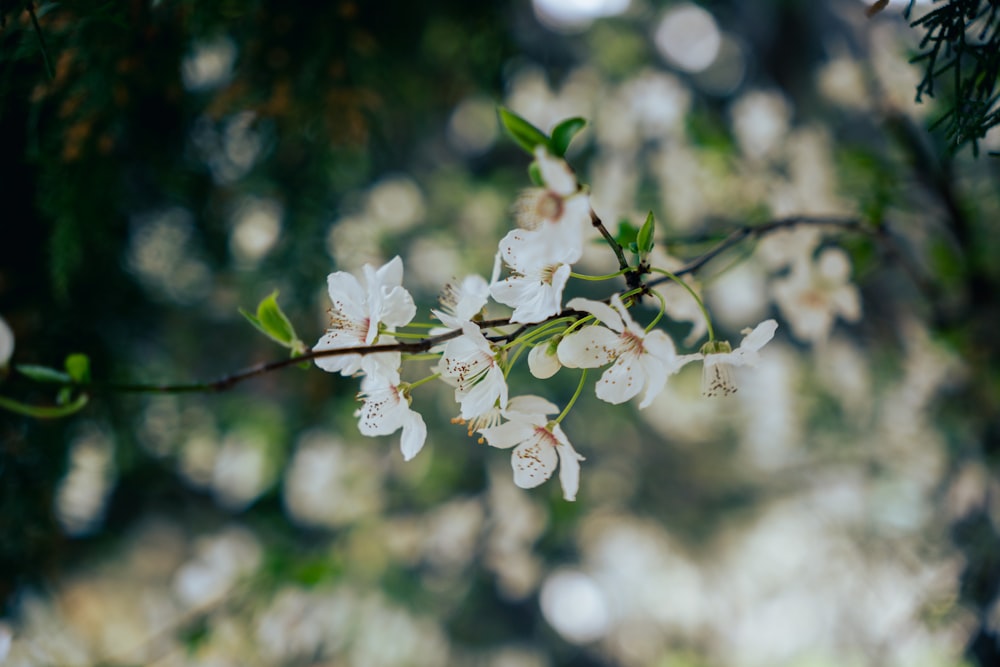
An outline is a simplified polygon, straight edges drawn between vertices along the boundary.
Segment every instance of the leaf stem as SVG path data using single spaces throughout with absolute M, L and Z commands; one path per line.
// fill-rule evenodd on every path
M 651 289 L 651 293 L 660 301 L 660 311 L 645 329 L 647 333 L 651 331 L 665 314 L 666 305 L 664 297 L 657 291 Z
M 54 419 L 69 416 L 81 410 L 87 405 L 90 397 L 86 394 L 80 394 L 73 402 L 60 406 L 37 406 L 29 405 L 0 396 L 0 409 L 5 409 L 11 412 L 38 419 Z
M 711 318 L 703 301 L 689 284 L 675 274 L 664 269 L 654 268 L 650 268 L 651 271 L 665 275 L 670 280 L 684 288 L 696 302 L 703 315 L 706 323 L 710 342 L 715 340 L 714 330 Z M 662 296 L 656 293 L 662 304 L 665 310 L 665 303 Z
M 583 369 L 581 375 L 579 383 L 573 396 L 562 411 L 553 422 L 557 424 L 561 422 L 568 414 L 581 394 L 584 386 L 587 375 L 587 369 Z
M 622 275 L 632 270 L 631 268 L 625 268 L 614 273 L 596 276 L 593 276 L 571 272 L 570 276 L 578 279 L 590 281 L 599 281 L 608 280 Z

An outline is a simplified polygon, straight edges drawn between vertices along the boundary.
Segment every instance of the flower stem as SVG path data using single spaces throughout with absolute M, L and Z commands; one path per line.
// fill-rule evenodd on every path
M 404 356 L 405 361 L 420 361 L 438 359 L 442 356 L 438 353 L 420 353 L 418 354 L 409 354 Z
M 587 375 L 587 369 L 583 369 L 581 375 L 579 383 L 574 394 L 563 410 L 553 422 L 556 424 L 560 423 L 567 415 L 581 394 L 584 386 Z
M 592 319 L 596 319 L 593 315 L 587 314 L 576 321 L 567 328 L 563 335 L 568 335 L 575 330 L 579 328 L 585 323 Z
M 652 294 L 660 301 L 660 311 L 645 329 L 647 333 L 651 331 L 665 314 L 666 305 L 664 297 L 657 291 L 651 290 Z
M 571 272 L 569 277 L 590 281 L 599 281 L 608 280 L 623 275 L 632 270 L 629 268 L 625 268 L 614 273 L 596 276 L 593 276 Z
M 440 373 L 435 373 L 419 380 L 409 383 L 408 384 L 408 391 L 418 387 L 421 385 L 434 380 L 440 377 Z
M 4 409 L 17 414 L 39 419 L 54 419 L 69 416 L 81 410 L 87 405 L 90 397 L 86 394 L 80 394 L 73 402 L 59 406 L 32 406 L 0 396 L 0 409 Z
M 710 342 L 715 340 L 714 330 L 711 318 L 703 301 L 697 294 L 689 284 L 675 274 L 664 269 L 655 268 L 651 268 L 650 271 L 662 274 L 685 289 L 696 302 L 700 309 L 706 322 L 709 339 Z

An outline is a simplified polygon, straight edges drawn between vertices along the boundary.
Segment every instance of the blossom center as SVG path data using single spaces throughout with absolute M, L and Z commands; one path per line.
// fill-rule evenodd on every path
M 455 286 L 454 282 L 449 282 L 445 284 L 439 297 L 439 301 L 444 311 L 450 315 L 455 316 L 457 307 L 460 300 L 460 296 L 459 289 Z
M 330 329 L 339 331 L 343 331 L 362 341 L 366 340 L 370 329 L 371 323 L 370 318 L 365 318 L 361 320 L 354 320 L 349 317 L 339 310 L 329 308 L 328 313 L 330 317 Z
M 502 422 L 502 414 L 500 410 L 494 407 L 482 414 L 473 417 L 467 420 L 460 417 L 452 418 L 450 423 L 457 424 L 461 424 L 467 426 L 467 432 L 470 437 L 476 432 L 482 432 L 483 430 L 497 426 Z M 481 435 L 478 440 L 481 445 L 484 441 L 484 439 Z
M 620 334 L 620 354 L 632 354 L 638 356 L 645 354 L 645 349 L 642 337 L 626 329 Z
M 538 219 L 552 221 L 557 221 L 562 217 L 564 209 L 564 201 L 562 197 L 546 189 L 538 198 L 535 205 L 535 214 Z
M 456 378 L 460 390 L 464 391 L 484 379 L 489 370 L 496 365 L 496 359 L 486 353 L 481 352 L 462 359 L 454 359 L 446 361 L 448 374 Z
M 540 282 L 551 285 L 555 274 L 561 265 L 559 264 L 546 265 L 540 270 L 540 274 L 539 276 Z
M 712 361 L 710 356 L 705 359 L 703 368 L 702 385 L 702 392 L 705 397 L 712 397 L 727 396 L 737 392 L 737 387 L 732 370 L 732 364 Z

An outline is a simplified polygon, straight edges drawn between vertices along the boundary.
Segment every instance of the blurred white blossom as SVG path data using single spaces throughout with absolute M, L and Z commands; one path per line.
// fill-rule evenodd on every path
M 13 331 L 4 319 L 0 316 L 0 369 L 4 368 L 8 365 L 9 361 L 13 354 L 15 347 L 15 341 Z
M 849 256 L 840 248 L 833 247 L 822 250 L 816 259 L 807 258 L 794 262 L 788 274 L 773 281 L 772 293 L 782 315 L 788 322 L 796 338 L 816 344 L 825 342 L 829 335 L 835 319 L 839 317 L 849 322 L 857 322 L 861 316 L 861 304 L 858 289 L 850 280 L 851 268 Z

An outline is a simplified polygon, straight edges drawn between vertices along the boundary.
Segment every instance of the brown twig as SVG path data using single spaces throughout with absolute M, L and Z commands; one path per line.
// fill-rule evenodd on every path
M 77 383 L 69 385 L 82 389 L 100 390 L 127 393 L 205 393 L 225 391 L 242 382 L 263 374 L 316 359 L 353 354 L 364 355 L 394 352 L 413 354 L 428 352 L 434 347 L 462 335 L 461 328 L 411 342 L 399 342 L 387 344 L 320 350 L 310 350 L 296 357 L 259 364 L 212 381 L 174 384 L 117 383 Z M 804 225 L 836 227 L 843 230 L 870 233 L 886 244 L 894 241 L 884 226 L 873 227 L 860 220 L 851 218 L 798 216 L 780 219 L 753 226 L 747 225 L 735 229 L 708 251 L 693 259 L 673 273 L 676 277 L 697 272 L 715 258 L 747 239 L 761 237 L 779 230 Z M 513 331 L 487 337 L 491 342 L 500 343 L 515 340 L 528 329 L 565 317 L 581 316 L 585 314 L 572 309 L 565 309 L 540 322 L 523 324 Z M 642 289 L 660 284 L 672 279 L 668 277 L 657 278 L 642 284 L 640 271 L 636 270 L 625 274 L 630 289 Z M 615 250 L 620 262 L 625 261 L 621 246 L 614 240 L 594 213 L 591 218 Z M 508 317 L 476 322 L 481 329 L 493 329 L 516 324 Z

